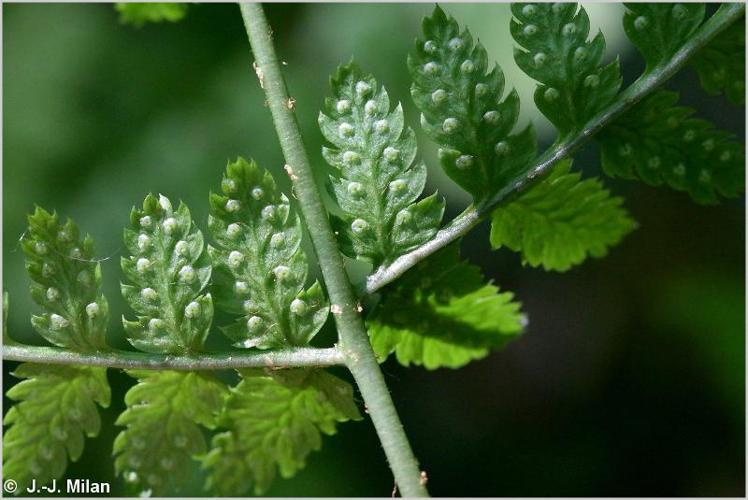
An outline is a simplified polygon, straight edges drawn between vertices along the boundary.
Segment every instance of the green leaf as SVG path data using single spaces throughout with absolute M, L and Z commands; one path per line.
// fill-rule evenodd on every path
M 288 197 L 278 191 L 271 175 L 254 163 L 240 158 L 229 163 L 221 185 L 223 194 L 210 193 L 209 229 L 216 246 L 208 248 L 216 268 L 213 287 L 219 308 L 241 316 L 230 326 L 223 328 L 224 333 L 239 347 L 268 349 L 274 347 L 307 345 L 326 321 L 329 309 L 322 287 L 316 282 L 304 291 L 308 268 L 306 256 L 301 247 L 302 229 L 298 215 L 290 210 Z
M 664 183 L 677 190 L 687 191 L 695 201 L 705 204 L 718 203 L 720 195 L 726 197 L 736 197 L 744 188 L 744 173 L 745 153 L 744 148 L 732 134 L 715 128 L 710 122 L 692 117 L 693 109 L 676 105 L 679 96 L 676 92 L 660 91 L 644 99 L 600 133 L 597 138 L 601 145 L 602 164 L 606 174 L 630 179 L 639 178 L 650 185 L 658 186 Z
M 320 434 L 335 435 L 337 423 L 361 418 L 353 399 L 353 388 L 346 382 L 322 370 L 316 368 L 278 371 L 246 370 L 241 372 L 242 380 L 231 392 L 219 420 L 219 426 L 227 430 L 213 437 L 211 450 L 203 459 L 203 467 L 208 471 L 207 488 L 225 496 L 241 494 L 252 488 L 256 495 L 261 495 L 270 487 L 278 470 L 283 478 L 290 478 L 306 465 L 306 459 L 310 452 L 320 450 L 322 442 Z
M 129 483 L 148 490 L 155 496 L 161 496 L 183 485 L 189 474 L 193 456 L 206 452 L 206 442 L 201 426 L 210 429 L 215 428 L 215 420 L 223 405 L 227 394 L 226 386 L 211 375 L 199 372 L 151 371 L 128 371 L 139 382 L 125 394 L 126 410 L 117 418 L 116 425 L 127 426 L 114 440 L 115 470 Z
M 442 167 L 453 180 L 473 195 L 477 201 L 485 199 L 525 172 L 535 154 L 535 139 L 530 125 L 518 134 L 510 134 L 519 117 L 519 98 L 514 89 L 501 101 L 504 88 L 504 74 L 496 64 L 488 73 L 488 56 L 480 42 L 474 42 L 468 29 L 461 31 L 456 21 L 437 6 L 431 17 L 423 19 L 423 39 L 417 39 L 415 52 L 408 57 L 408 65 L 413 81 L 411 93 L 416 106 L 422 111 L 421 123 L 428 136 L 440 145 L 439 156 Z
M 17 492 L 25 492 L 25 488 L 35 479 L 39 487 L 63 476 L 69 460 L 76 461 L 80 458 L 84 445 L 84 436 L 95 437 L 100 431 L 100 419 L 96 404 L 105 407 L 109 406 L 111 396 L 105 368 L 23 363 L 11 374 L 16 377 L 26 379 L 9 389 L 6 397 L 18 402 L 7 411 L 3 424 L 9 426 L 3 436 L 3 480 L 15 480 L 18 486 Z
M 94 246 L 92 237 L 88 234 L 81 240 L 78 228 L 70 218 L 63 224 L 56 213 L 50 213 L 37 206 L 33 214 L 28 217 L 29 227 L 22 239 L 21 246 L 26 257 L 26 268 L 32 281 L 31 289 L 32 299 L 44 309 L 44 314 L 32 316 L 31 322 L 37 332 L 50 342 L 58 346 L 81 352 L 107 350 L 105 337 L 109 316 L 108 302 L 101 292 L 101 271 L 99 263 L 94 260 Z
M 17 344 L 8 334 L 7 322 L 9 309 L 9 295 L 6 290 L 3 294 L 3 323 L 2 327 L 3 333 L 3 344 L 8 345 Z
M 122 23 L 129 24 L 139 27 L 149 22 L 159 23 L 164 21 L 173 22 L 177 22 L 184 18 L 187 12 L 189 4 L 185 3 L 131 3 L 116 3 L 116 9 L 120 14 L 120 20 Z
M 743 17 L 719 34 L 691 59 L 689 63 L 697 72 L 702 86 L 706 92 L 712 95 L 725 94 L 730 102 L 737 105 L 745 105 L 745 18 Z
M 628 233 L 635 228 L 635 224 L 622 206 L 622 198 L 611 196 L 598 179 L 580 180 L 580 173 L 569 173 L 571 161 L 562 161 L 548 177 L 505 206 L 501 206 L 493 212 L 490 239 L 493 248 L 507 247 L 522 254 L 523 263 L 536 267 L 542 265 L 545 270 L 565 271 L 585 260 L 588 255 L 599 258 L 606 255 L 608 248 L 616 244 Z
M 412 166 L 417 150 L 415 135 L 411 128 L 405 128 L 402 108 L 400 104 L 391 112 L 388 94 L 383 87 L 379 87 L 373 76 L 364 74 L 356 64 L 352 63 L 340 66 L 331 80 L 333 98 L 326 99 L 324 112 L 319 114 L 319 125 L 326 138 L 335 148 L 323 148 L 323 154 L 327 162 L 338 170 L 331 176 L 332 194 L 344 214 L 342 219 L 335 219 L 342 249 L 348 256 L 373 262 L 375 266 L 386 264 L 431 239 L 438 229 L 443 215 L 444 203 L 433 195 L 414 204 L 424 189 L 426 178 L 426 168 L 422 161 Z
M 558 129 L 562 136 L 581 130 L 592 117 L 611 102 L 618 92 L 621 82 L 618 59 L 602 67 L 601 61 L 605 51 L 605 39 L 600 31 L 591 41 L 587 40 L 590 27 L 588 15 L 583 7 L 578 8 L 576 3 L 514 3 L 511 7 L 514 18 L 511 22 L 511 34 L 520 47 L 515 49 L 514 57 L 519 67 L 532 78 L 540 82 L 534 94 L 534 99 L 539 109 Z
M 491 283 L 485 283 L 479 268 L 459 259 L 458 246 L 452 245 L 420 263 L 399 280 L 394 289 L 389 290 L 367 321 L 372 346 L 381 362 L 394 351 L 399 362 L 406 366 L 412 363 L 430 369 L 442 367 L 457 368 L 473 360 L 485 357 L 491 349 L 501 347 L 520 333 L 525 320 L 520 311 L 520 304 L 512 301 L 513 295 L 509 292 L 499 293 L 499 289 Z
M 201 350 L 209 331 L 213 315 L 212 299 L 210 294 L 201 294 L 211 277 L 211 263 L 205 248 L 202 234 L 193 224 L 188 207 L 182 202 L 175 211 L 171 203 L 165 196 L 149 194 L 144 200 L 142 209 L 133 208 L 130 217 L 130 227 L 124 230 L 124 243 L 131 255 L 121 259 L 121 267 L 126 277 L 133 285 L 121 284 L 122 295 L 137 314 L 137 321 L 122 320 L 130 342 L 136 348 L 147 352 L 162 353 L 197 352 Z
M 652 71 L 656 66 L 670 60 L 673 56 L 693 34 L 703 21 L 705 13 L 705 3 L 667 3 L 625 3 L 627 11 L 624 15 L 623 26 L 628 37 L 642 54 L 646 61 L 646 72 Z

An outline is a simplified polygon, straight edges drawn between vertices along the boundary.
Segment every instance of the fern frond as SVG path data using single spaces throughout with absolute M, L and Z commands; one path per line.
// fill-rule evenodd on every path
M 713 124 L 705 120 L 691 117 L 695 110 L 677 105 L 678 94 L 670 91 L 660 91 L 648 97 L 614 122 L 596 137 L 601 145 L 602 162 L 603 168 L 608 175 L 631 179 L 638 178 L 651 185 L 658 186 L 664 183 L 677 190 L 687 191 L 694 200 L 700 203 L 709 204 L 719 202 L 719 196 L 735 197 L 744 189 L 745 150 L 732 134 L 715 128 Z
M 725 94 L 728 100 L 736 105 L 745 105 L 745 18 L 737 21 L 718 35 L 690 60 L 689 64 L 697 71 L 701 85 L 707 93 L 712 95 Z
M 173 22 L 180 21 L 186 15 L 189 5 L 188 3 L 164 3 L 152 2 L 144 3 L 128 2 L 126 3 L 118 3 L 114 6 L 120 15 L 120 22 L 138 27 L 148 23 L 159 23 L 164 21 Z
M 601 62 L 605 49 L 605 39 L 601 32 L 588 42 L 590 22 L 585 9 L 574 3 L 515 3 L 510 7 L 514 16 L 511 22 L 511 32 L 514 39 L 522 48 L 515 48 L 514 57 L 519 67 L 532 78 L 540 82 L 534 94 L 534 99 L 539 109 L 558 129 L 562 137 L 579 130 L 599 111 L 612 101 L 620 88 L 621 80 L 618 59 L 602 67 Z
M 95 259 L 93 238 L 88 234 L 81 240 L 78 227 L 70 218 L 63 224 L 56 213 L 50 213 L 38 207 L 28 218 L 29 228 L 20 242 L 26 258 L 26 268 L 32 281 L 31 290 L 32 299 L 44 309 L 44 314 L 32 316 L 32 324 L 38 333 L 55 345 L 81 352 L 107 350 L 105 335 L 109 318 L 108 302 L 101 292 L 101 267 Z
M 548 177 L 506 205 L 498 208 L 493 212 L 490 239 L 493 248 L 507 247 L 522 254 L 523 262 L 534 267 L 542 266 L 547 270 L 565 271 L 585 260 L 587 256 L 600 257 L 606 255 L 608 248 L 616 244 L 634 228 L 635 224 L 622 206 L 623 199 L 611 196 L 598 179 L 580 180 L 580 173 L 569 173 L 571 161 L 565 161 L 558 164 Z
M 135 285 L 121 284 L 123 297 L 137 314 L 137 321 L 122 319 L 131 344 L 139 350 L 158 353 L 200 352 L 210 328 L 213 315 L 213 306 L 210 294 L 202 294 L 211 276 L 211 266 L 204 244 L 202 233 L 194 227 L 188 207 L 182 202 L 175 211 L 167 197 L 149 194 L 144 200 L 142 209 L 133 208 L 130 216 L 131 227 L 124 230 L 124 242 L 131 256 L 121 258 L 121 266 L 126 278 Z
M 322 149 L 327 162 L 338 170 L 331 176 L 332 194 L 344 214 L 342 219 L 335 219 L 342 249 L 348 256 L 373 262 L 375 267 L 390 262 L 399 256 L 431 239 L 438 229 L 444 210 L 444 201 L 436 198 L 436 193 L 416 203 L 424 188 L 426 179 L 426 166 L 420 162 L 413 166 L 417 148 L 413 129 L 405 128 L 401 104 L 391 111 L 388 94 L 371 75 L 365 75 L 356 64 L 352 63 L 340 66 L 331 80 L 333 98 L 326 99 L 324 113 L 319 114 L 319 125 L 325 137 L 335 147 Z
M 307 455 L 321 448 L 321 434 L 335 435 L 337 423 L 361 418 L 353 399 L 352 387 L 346 382 L 322 370 L 307 369 L 279 371 L 245 370 L 241 372 L 242 380 L 231 392 L 219 420 L 219 426 L 227 430 L 214 436 L 211 450 L 203 459 L 203 466 L 208 472 L 207 488 L 219 494 L 228 495 L 242 494 L 252 488 L 255 495 L 261 495 L 269 488 L 278 471 L 283 478 L 290 478 L 306 465 Z
M 213 288 L 220 308 L 228 312 L 242 315 L 236 322 L 221 329 L 238 347 L 267 349 L 275 347 L 307 345 L 326 321 L 329 309 L 324 293 L 318 282 L 304 290 L 308 269 L 306 256 L 301 247 L 302 230 L 298 215 L 290 209 L 288 197 L 278 191 L 270 173 L 262 169 L 255 163 L 240 158 L 229 163 L 221 185 L 223 194 L 210 193 L 210 206 L 209 229 L 216 246 L 208 248 L 216 268 Z
M 480 42 L 474 42 L 468 29 L 461 30 L 456 21 L 437 6 L 432 15 L 423 20 L 423 39 L 417 39 L 415 52 L 408 57 L 408 65 L 414 83 L 411 88 L 413 100 L 422 113 L 421 123 L 428 136 L 440 145 L 439 156 L 442 167 L 453 180 L 473 195 L 477 201 L 487 198 L 525 171 L 535 154 L 535 139 L 530 125 L 517 134 L 511 134 L 519 116 L 519 98 L 514 89 L 501 101 L 504 88 L 504 74 L 496 64 L 488 73 L 488 56 Z

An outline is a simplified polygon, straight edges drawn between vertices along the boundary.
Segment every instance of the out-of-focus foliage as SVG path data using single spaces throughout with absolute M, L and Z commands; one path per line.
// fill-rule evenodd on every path
M 165 21 L 172 22 L 180 21 L 186 15 L 188 8 L 188 4 L 184 3 L 160 3 L 156 2 L 148 3 L 131 3 L 117 3 L 116 8 L 120 15 L 121 22 L 139 27 L 149 22 L 158 23 Z

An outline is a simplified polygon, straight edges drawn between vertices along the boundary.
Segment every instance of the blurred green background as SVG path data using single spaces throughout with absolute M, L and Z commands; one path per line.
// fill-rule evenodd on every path
M 563 275 L 522 267 L 518 256 L 508 251 L 490 252 L 486 223 L 464 240 L 463 252 L 503 288 L 515 291 L 530 319 L 527 333 L 502 351 L 458 371 L 404 369 L 391 360 L 382 366 L 413 446 L 429 476 L 431 493 L 446 496 L 743 496 L 745 479 L 744 198 L 713 207 L 696 206 L 683 194 L 630 182 L 604 180 L 619 195 L 641 226 L 603 260 L 592 260 Z M 38 309 L 31 302 L 18 241 L 34 203 L 75 218 L 98 242 L 106 290 L 112 307 L 111 343 L 124 347 L 119 319 L 126 310 L 118 291 L 121 236 L 130 208 L 151 191 L 186 201 L 199 225 L 205 230 L 208 189 L 216 189 L 228 158 L 251 156 L 273 171 L 287 189 L 280 149 L 251 66 L 252 59 L 237 6 L 229 4 L 195 5 L 182 23 L 133 27 L 121 25 L 111 4 L 7 4 L 3 6 L 3 286 L 10 294 L 9 332 L 21 342 L 41 343 L 30 327 L 29 315 Z M 392 99 L 403 101 L 408 121 L 417 129 L 418 115 L 408 96 L 406 56 L 431 5 L 356 4 L 267 6 L 309 151 L 322 182 L 325 167 L 319 153 L 322 140 L 315 121 L 333 69 L 352 56 L 389 89 Z M 277 481 L 269 495 L 390 495 L 393 483 L 370 421 L 343 425 L 293 481 Z M 513 64 L 508 5 L 446 4 L 445 8 L 477 35 L 523 97 L 523 123 L 534 120 L 546 145 L 553 140 L 552 131 L 532 105 L 533 84 Z M 111 445 L 117 430 L 113 424 L 131 379 L 111 369 L 114 394 L 100 437 L 87 440 L 84 458 L 68 468 L 67 476 L 112 482 L 114 494 L 129 494 L 112 470 Z M 700 91 L 694 72 L 685 69 L 669 86 L 704 116 L 741 137 L 745 136 L 745 111 Z M 592 25 L 607 34 L 609 58 L 620 55 L 626 85 L 644 68 L 622 33 L 620 5 L 589 4 Z M 430 168 L 430 185 L 448 197 L 448 218 L 462 210 L 470 200 L 437 169 L 434 146 L 421 136 L 421 153 Z M 596 147 L 588 146 L 575 163 L 589 175 L 600 174 Z M 196 470 L 184 495 L 200 495 L 201 474 Z M 6 375 L 16 364 L 4 365 L 5 389 L 15 382 Z M 367 267 L 353 264 L 351 272 L 360 279 Z

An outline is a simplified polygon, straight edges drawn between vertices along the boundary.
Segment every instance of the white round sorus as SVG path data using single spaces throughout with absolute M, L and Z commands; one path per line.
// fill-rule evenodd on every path
M 376 111 L 376 106 L 377 108 L 375 101 L 371 100 L 370 100 L 365 103 L 364 110 L 366 114 L 371 115 L 375 113 Z
M 389 190 L 396 193 L 404 191 L 407 186 L 407 182 L 405 180 L 401 179 L 396 179 L 389 183 Z
M 175 248 L 175 253 L 178 255 L 183 256 L 187 256 L 189 252 L 189 246 L 187 242 L 183 240 L 180 240 L 176 243 Z
M 353 151 L 345 151 L 342 156 L 343 161 L 347 164 L 351 165 L 352 164 L 357 164 L 359 163 L 361 158 L 359 154 Z
M 357 182 L 349 182 L 347 186 L 347 190 L 350 195 L 354 196 L 358 196 L 362 194 L 363 194 L 363 185 Z
M 303 300 L 299 299 L 295 299 L 290 303 L 290 308 L 291 312 L 295 314 L 300 316 L 304 315 L 307 311 L 307 304 Z
M 661 160 L 658 156 L 654 156 L 649 159 L 647 163 L 650 169 L 655 169 L 659 168 L 661 164 Z
M 235 251 L 231 251 L 227 259 L 229 267 L 233 269 L 237 269 L 241 265 L 244 260 L 244 256 L 241 252 Z
M 527 17 L 532 17 L 536 13 L 536 9 L 535 5 L 531 4 L 527 4 L 529 5 L 525 5 L 522 9 L 522 14 Z
M 342 100 L 337 101 L 336 105 L 336 109 L 339 113 L 343 114 L 348 112 L 351 108 L 351 104 L 349 100 L 344 99 Z
M 236 223 L 232 223 L 227 226 L 226 234 L 227 233 L 228 238 L 234 239 L 238 237 L 241 233 L 241 227 Z
M 482 97 L 486 95 L 488 93 L 489 89 L 488 85 L 487 85 L 483 83 L 477 83 L 474 90 L 475 92 L 475 96 L 478 97 Z
M 232 179 L 228 178 L 224 178 L 221 183 L 222 189 L 225 193 L 232 193 L 236 192 L 237 188 L 236 182 Z
M 152 218 L 149 216 L 144 216 L 139 219 L 140 226 L 144 228 L 150 228 L 152 225 Z
M 688 129 L 690 130 L 686 130 L 683 136 L 683 140 L 687 142 L 690 142 L 694 140 L 696 136 L 696 134 L 694 130 Z
M 587 50 L 583 47 L 578 47 L 574 52 L 574 57 L 575 61 L 579 62 L 585 59 L 587 55 Z
M 720 158 L 719 156 L 720 161 L 725 162 L 729 161 L 731 159 L 732 155 L 730 151 L 725 151 L 721 153 Z
M 54 301 L 58 300 L 60 296 L 60 292 L 55 288 L 53 287 L 49 287 L 46 292 L 46 296 L 49 301 Z
M 486 112 L 483 116 L 483 120 L 491 124 L 495 125 L 499 123 L 501 116 L 499 112 L 495 110 L 491 110 Z
M 589 76 L 585 77 L 584 82 L 583 81 L 584 86 L 592 88 L 596 88 L 598 86 L 599 82 L 599 76 L 595 75 L 587 75 Z
M 184 265 L 180 270 L 178 274 L 180 281 L 186 283 L 192 283 L 195 279 L 196 275 L 195 271 L 193 267 L 189 265 Z
M 448 48 L 453 51 L 457 51 L 463 47 L 464 43 L 462 39 L 458 37 L 456 37 L 451 39 L 448 43 Z
M 675 19 L 680 20 L 684 19 L 688 13 L 687 9 L 684 5 L 680 4 L 675 4 L 672 9 L 672 14 Z
M 710 182 L 712 178 L 711 173 L 706 170 L 701 170 L 698 180 L 702 183 L 706 183 L 705 184 Z
M 246 281 L 236 281 L 234 285 L 234 293 L 238 295 L 244 295 L 249 292 L 249 287 Z
M 552 87 L 550 87 L 545 90 L 544 94 L 543 94 L 546 101 L 550 102 L 554 101 L 559 98 L 560 94 L 558 90 Z
M 446 91 L 442 89 L 436 89 L 431 95 L 432 102 L 435 104 L 440 104 L 446 100 L 448 96 Z
M 351 227 L 351 229 L 354 233 L 359 234 L 361 234 L 367 230 L 369 226 L 367 222 L 365 220 L 361 219 L 356 219 L 352 222 Z
M 715 142 L 714 140 L 710 138 L 702 142 L 702 146 L 705 151 L 711 151 L 713 150 L 715 146 Z
M 69 324 L 68 320 L 61 316 L 54 313 L 50 315 L 50 322 L 52 330 L 59 330 L 67 327 Z
M 81 249 L 77 247 L 75 247 L 71 249 L 69 254 L 71 258 L 76 259 L 82 259 L 83 255 Z
M 274 219 L 276 215 L 276 208 L 272 205 L 268 205 L 263 208 L 261 212 L 261 219 L 266 220 L 270 221 Z
M 167 212 L 171 212 L 172 210 L 172 206 L 170 201 L 165 196 L 161 195 L 159 195 L 159 205 L 163 210 Z
M 100 311 L 100 307 L 99 306 L 96 302 L 92 302 L 92 303 L 87 304 L 85 308 L 86 313 L 89 318 L 93 318 L 97 317 Z
M 184 316 L 189 319 L 193 319 L 199 316 L 201 309 L 201 307 L 199 303 L 195 301 L 191 301 L 185 308 L 184 312 Z
M 389 131 L 389 125 L 387 121 L 385 120 L 378 120 L 374 125 L 374 127 L 377 133 L 385 133 Z
M 48 278 L 56 274 L 56 271 L 54 267 L 50 264 L 45 262 L 42 267 L 42 275 L 46 278 Z
M 40 241 L 35 243 L 34 247 L 34 251 L 39 255 L 46 255 L 48 252 L 48 248 L 46 244 L 46 243 Z
M 355 86 L 356 92 L 359 96 L 366 96 L 372 89 L 371 85 L 369 83 L 362 81 L 358 81 Z
M 644 16 L 640 16 L 635 19 L 633 24 L 634 24 L 635 29 L 641 31 L 647 28 L 649 24 L 648 18 Z
M 138 481 L 138 474 L 134 471 L 129 471 L 124 474 L 124 478 L 126 482 L 134 483 Z
M 138 272 L 142 274 L 146 272 L 150 267 L 151 263 L 148 259 L 144 258 L 139 258 L 136 263 L 136 268 Z
M 385 159 L 389 162 L 394 162 L 398 160 L 400 156 L 400 150 L 390 146 L 387 146 L 383 151 L 383 155 Z
M 473 156 L 469 155 L 461 155 L 455 160 L 455 164 L 457 168 L 461 169 L 465 169 L 471 167 L 474 162 Z
M 439 66 L 437 63 L 432 61 L 427 63 L 423 66 L 423 72 L 427 74 L 432 75 L 436 74 L 439 70 Z
M 149 302 L 154 301 L 158 298 L 158 294 L 157 293 L 153 288 L 148 287 L 141 290 L 141 296 L 144 300 L 149 301 Z
M 241 205 L 239 201 L 234 199 L 229 199 L 226 203 L 225 208 L 227 211 L 232 213 L 237 212 L 241 209 Z
M 139 234 L 137 241 L 137 244 L 138 248 L 141 252 L 146 250 L 150 245 L 151 241 L 149 236 L 145 234 Z
M 500 141 L 495 145 L 494 149 L 495 153 L 499 156 L 503 156 L 507 154 L 508 153 L 510 149 L 509 144 L 505 141 Z
M 460 69 L 463 74 L 469 74 L 473 72 L 475 67 L 473 61 L 468 59 L 469 60 L 466 60 L 461 64 Z
M 83 270 L 78 273 L 78 274 L 76 278 L 78 282 L 82 284 L 82 285 L 89 286 L 92 282 L 91 275 L 89 271 L 87 270 Z
M 563 26 L 562 30 L 562 34 L 565 36 L 569 36 L 573 35 L 576 31 L 576 26 L 572 23 L 568 23 Z
M 533 61 L 536 67 L 540 67 L 544 64 L 547 59 L 546 53 L 540 52 L 533 57 Z
M 442 125 L 443 130 L 448 134 L 450 134 L 454 132 L 458 129 L 459 125 L 458 119 L 454 118 L 448 118 L 446 119 L 445 119 Z
M 286 266 L 280 265 L 273 269 L 273 273 L 279 281 L 284 281 L 288 280 L 291 276 L 291 272 L 290 268 Z
M 257 332 L 262 326 L 264 322 L 262 318 L 258 316 L 251 316 L 247 321 L 247 327 L 250 332 Z
M 354 127 L 350 124 L 346 122 L 345 122 L 341 124 L 340 124 L 338 128 L 339 135 L 342 137 L 349 137 L 353 136 L 355 132 Z
M 406 209 L 399 212 L 398 211 L 396 218 L 396 222 L 399 224 L 407 224 L 411 222 L 413 218 L 411 212 Z
M 278 248 L 284 245 L 286 240 L 285 235 L 282 233 L 276 233 L 271 236 L 270 243 L 271 247 L 276 248 Z
M 260 200 L 264 195 L 264 191 L 261 187 L 257 186 L 258 187 L 254 187 L 251 191 L 251 196 L 256 200 Z
M 524 35 L 528 36 L 532 36 L 536 34 L 538 30 L 537 26 L 536 26 L 532 24 L 529 24 L 524 27 L 523 31 Z
M 64 230 L 62 230 L 57 233 L 57 239 L 59 242 L 66 243 L 72 241 L 72 237 L 71 237 L 70 233 Z
M 673 168 L 673 172 L 676 176 L 681 177 L 685 175 L 686 171 L 685 166 L 683 163 L 679 163 Z
M 430 40 L 429 40 L 424 43 L 424 51 L 428 53 L 432 54 L 436 52 L 438 48 L 435 42 Z
M 176 220 L 172 217 L 170 217 L 163 221 L 162 225 L 164 233 L 168 235 L 170 235 L 174 233 L 174 232 L 177 228 L 177 224 Z

